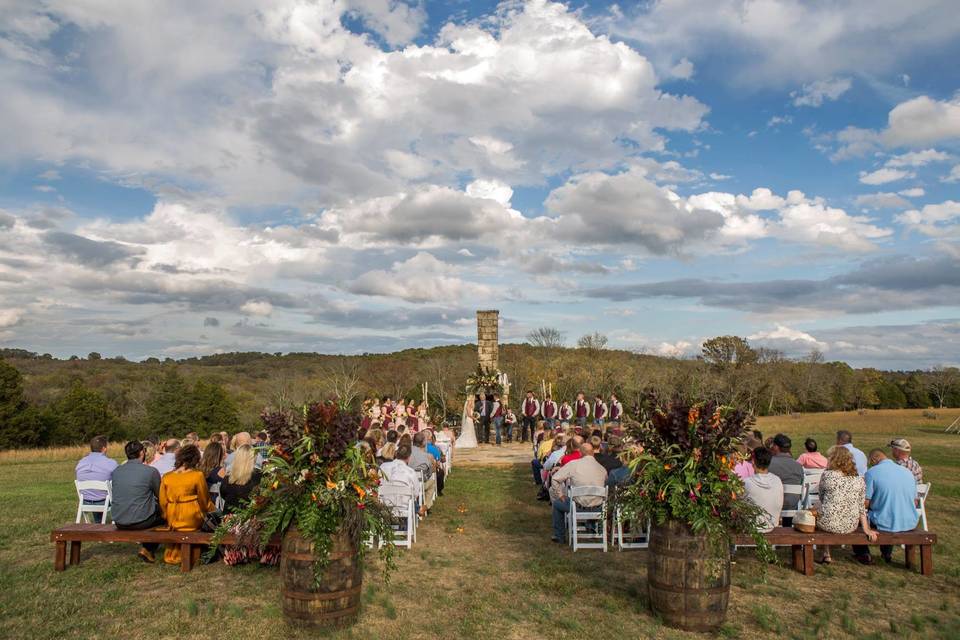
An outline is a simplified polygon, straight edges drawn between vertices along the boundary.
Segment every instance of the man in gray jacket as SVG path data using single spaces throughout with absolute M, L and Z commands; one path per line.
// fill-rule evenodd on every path
M 161 479 L 159 471 L 155 468 L 144 464 L 144 447 L 140 441 L 132 441 L 125 444 L 126 463 L 116 468 L 112 474 L 112 499 L 111 510 L 116 529 L 137 530 L 152 529 L 166 524 L 158 500 Z M 138 553 L 139 557 L 147 562 L 153 563 L 155 559 L 154 553 L 159 545 L 152 543 L 144 543 Z
M 771 449 L 774 454 L 769 466 L 769 473 L 779 477 L 784 488 L 783 510 L 797 510 L 802 491 L 797 488 L 802 487 L 804 480 L 804 471 L 802 465 L 794 459 L 791 452 L 792 442 L 789 437 L 781 433 L 774 437 Z M 783 526 L 787 527 L 792 526 L 792 517 L 784 517 Z

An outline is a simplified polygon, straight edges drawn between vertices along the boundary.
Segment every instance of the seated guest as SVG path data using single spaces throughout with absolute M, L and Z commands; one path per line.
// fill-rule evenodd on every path
M 175 531 L 195 531 L 200 528 L 205 514 L 215 509 L 208 492 L 206 479 L 197 468 L 201 458 L 199 450 L 194 444 L 177 450 L 174 470 L 162 476 L 159 495 L 159 502 L 169 529 Z M 167 545 L 164 555 L 164 561 L 169 564 L 180 564 L 180 544 Z
M 239 432 L 233 436 L 230 442 L 230 450 L 225 460 L 225 467 L 228 474 L 230 470 L 236 452 L 242 445 L 252 445 L 253 441 L 252 438 L 248 432 Z
M 826 469 L 828 464 L 828 459 L 818 452 L 818 443 L 812 438 L 806 438 L 804 445 L 806 451 L 797 458 L 797 462 L 805 469 Z
M 583 436 L 576 435 L 568 441 L 566 452 L 560 460 L 560 467 L 564 466 L 569 462 L 578 459 L 582 456 L 582 446 L 585 442 Z
M 215 443 L 221 444 L 221 446 L 224 446 L 223 437 L 220 432 L 215 432 L 209 436 L 208 440 L 208 444 Z
M 763 509 L 764 514 L 759 518 L 758 525 L 762 532 L 768 533 L 778 526 L 784 501 L 783 485 L 779 477 L 770 472 L 770 468 L 773 457 L 773 452 L 763 446 L 753 449 L 752 458 L 755 473 L 744 480 L 745 492 L 746 499 Z
M 548 455 L 543 464 L 543 471 L 548 473 L 556 467 L 558 467 L 562 458 L 567 452 L 567 446 L 572 439 L 562 435 L 558 435 L 554 440 L 553 451 Z
M 162 446 L 162 453 L 151 465 L 159 471 L 161 477 L 174 470 L 176 463 L 176 457 L 180 449 L 180 442 L 175 439 L 168 439 Z
M 595 459 L 593 447 L 590 443 L 583 443 L 580 448 L 580 457 L 570 461 L 554 474 L 551 483 L 551 491 L 554 497 L 552 502 L 553 508 L 553 525 L 554 533 L 551 540 L 558 543 L 566 541 L 566 515 L 570 510 L 570 499 L 566 494 L 566 482 L 573 488 L 587 486 L 604 487 L 607 477 L 607 470 Z M 603 498 L 596 496 L 585 496 L 577 499 L 577 507 L 587 511 L 594 511 L 599 510 L 603 502 Z
M 426 440 L 424 432 L 417 432 L 412 439 L 412 446 L 409 464 L 414 470 L 422 472 L 424 480 L 424 493 L 425 507 L 429 511 L 433 505 L 438 491 L 436 472 L 438 466 L 436 461 L 425 449 Z
M 906 439 L 898 438 L 890 442 L 892 457 L 895 463 L 911 471 L 918 485 L 923 483 L 923 475 L 922 468 L 916 460 L 911 457 L 911 445 Z
M 858 473 L 851 453 L 845 447 L 835 446 L 828 451 L 828 466 L 821 477 L 819 485 L 819 496 L 820 504 L 816 521 L 817 529 L 827 532 L 842 534 L 853 533 L 859 525 L 869 540 L 874 542 L 878 536 L 871 528 L 867 517 L 865 505 L 865 481 Z M 832 561 L 830 545 L 821 546 L 823 553 L 820 563 L 828 564 Z
M 769 468 L 769 473 L 778 476 L 784 486 L 792 486 L 798 489 L 784 494 L 783 505 L 783 510 L 793 510 L 797 509 L 801 495 L 801 490 L 804 480 L 804 474 L 803 467 L 792 457 L 791 450 L 792 441 L 789 437 L 782 433 L 776 435 L 773 440 L 773 456 Z M 783 526 L 792 526 L 792 518 L 783 518 Z
M 381 465 L 385 462 L 393 461 L 396 457 L 397 447 L 396 443 L 388 442 L 380 449 L 380 455 L 377 457 Z
M 198 469 L 203 473 L 208 485 L 208 489 L 211 490 L 211 499 L 215 502 L 219 495 L 219 487 L 215 492 L 211 489 L 216 485 L 221 484 L 225 474 L 224 462 L 225 458 L 225 453 L 221 444 L 217 442 L 207 444 L 209 445 L 204 449 Z
M 913 474 L 906 468 L 888 459 L 882 450 L 876 449 L 870 452 L 869 460 L 871 466 L 865 475 L 866 488 L 865 492 L 867 512 L 870 523 L 877 531 L 894 533 L 910 531 L 916 528 L 918 520 L 915 503 L 917 488 Z M 854 546 L 854 552 L 858 560 L 865 565 L 873 562 L 868 548 L 864 546 Z M 882 559 L 888 563 L 892 563 L 892 545 L 880 545 Z
M 145 465 L 145 448 L 141 442 L 131 441 L 125 445 L 126 462 L 115 469 L 112 474 L 112 510 L 113 522 L 118 530 L 144 530 L 162 526 L 165 522 L 158 500 L 161 481 L 160 474 L 155 468 Z M 159 545 L 154 543 L 143 543 L 138 553 L 139 557 L 149 563 L 155 562 L 155 552 Z
M 600 437 L 595 436 L 591 438 L 590 442 L 595 452 L 595 460 L 602 465 L 608 473 L 623 466 L 623 463 L 618 456 L 620 438 L 611 435 L 610 442 L 604 444 Z
M 223 510 L 225 514 L 232 513 L 241 509 L 249 498 L 251 493 L 259 484 L 261 476 L 261 471 L 255 467 L 256 453 L 251 445 L 245 444 L 236 449 L 233 464 L 221 483 L 220 496 L 223 501 Z
M 426 441 L 425 450 L 436 460 L 437 488 L 437 497 L 442 496 L 443 492 L 445 477 L 445 469 L 444 465 L 445 459 L 444 455 L 436 444 L 436 436 L 432 429 L 424 429 L 423 432 L 426 436 Z
M 107 438 L 103 436 L 95 436 L 90 443 L 90 452 L 78 462 L 75 468 L 76 480 L 81 481 L 101 481 L 106 482 L 110 480 L 112 473 L 118 466 L 117 462 L 106 455 L 107 445 Z M 87 489 L 81 491 L 83 503 L 93 505 L 104 505 L 107 495 L 105 490 L 93 490 Z M 96 523 L 102 521 L 102 513 L 90 513 Z
M 144 463 L 151 467 L 154 460 L 160 459 L 158 454 L 157 456 L 158 447 L 147 439 L 141 442 L 144 448 Z
M 756 473 L 752 463 L 752 451 L 756 448 L 762 445 L 761 441 L 753 436 L 748 436 L 745 441 L 740 443 L 735 454 L 738 460 L 734 467 L 734 472 L 742 481 Z
M 383 463 L 380 467 L 381 476 L 383 481 L 398 482 L 406 485 L 410 488 L 418 503 L 421 483 L 419 476 L 410 465 L 411 447 L 407 445 L 402 445 L 396 449 L 396 459 Z M 426 513 L 426 506 L 417 504 L 417 509 L 421 516 Z
M 266 459 L 270 448 L 268 434 L 264 431 L 259 431 L 257 434 L 253 444 L 253 447 L 261 461 Z
M 852 442 L 852 434 L 846 430 L 838 430 L 836 436 L 836 444 L 847 448 L 851 453 L 855 462 L 858 472 L 863 477 L 867 470 L 867 457 L 862 451 L 854 446 Z

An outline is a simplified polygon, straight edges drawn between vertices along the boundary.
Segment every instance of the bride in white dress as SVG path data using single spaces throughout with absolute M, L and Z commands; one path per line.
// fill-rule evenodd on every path
M 457 449 L 475 448 L 478 446 L 473 418 L 473 396 L 469 393 L 464 404 L 462 419 L 462 430 L 460 435 L 457 439 L 455 445 Z

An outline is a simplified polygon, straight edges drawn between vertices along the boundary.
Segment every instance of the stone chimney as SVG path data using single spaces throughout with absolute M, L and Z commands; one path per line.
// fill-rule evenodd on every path
M 498 328 L 499 310 L 477 310 L 478 356 L 480 366 L 487 371 L 494 371 L 498 369 Z

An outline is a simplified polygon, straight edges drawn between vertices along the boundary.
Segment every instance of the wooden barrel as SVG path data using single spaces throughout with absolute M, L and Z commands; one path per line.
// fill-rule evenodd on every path
M 651 609 L 668 625 L 690 631 L 714 631 L 725 622 L 729 600 L 730 580 L 729 549 L 723 548 L 721 556 L 717 556 L 704 535 L 694 535 L 686 525 L 671 520 L 663 525 L 652 525 L 648 554 L 648 590 Z
M 359 611 L 362 583 L 362 564 L 357 556 L 357 550 L 346 535 L 339 534 L 334 537 L 328 563 L 318 585 L 314 583 L 314 556 L 312 542 L 302 537 L 294 524 L 283 537 L 281 559 L 281 587 L 283 612 L 288 622 L 298 625 L 332 628 L 349 626 L 356 622 Z

